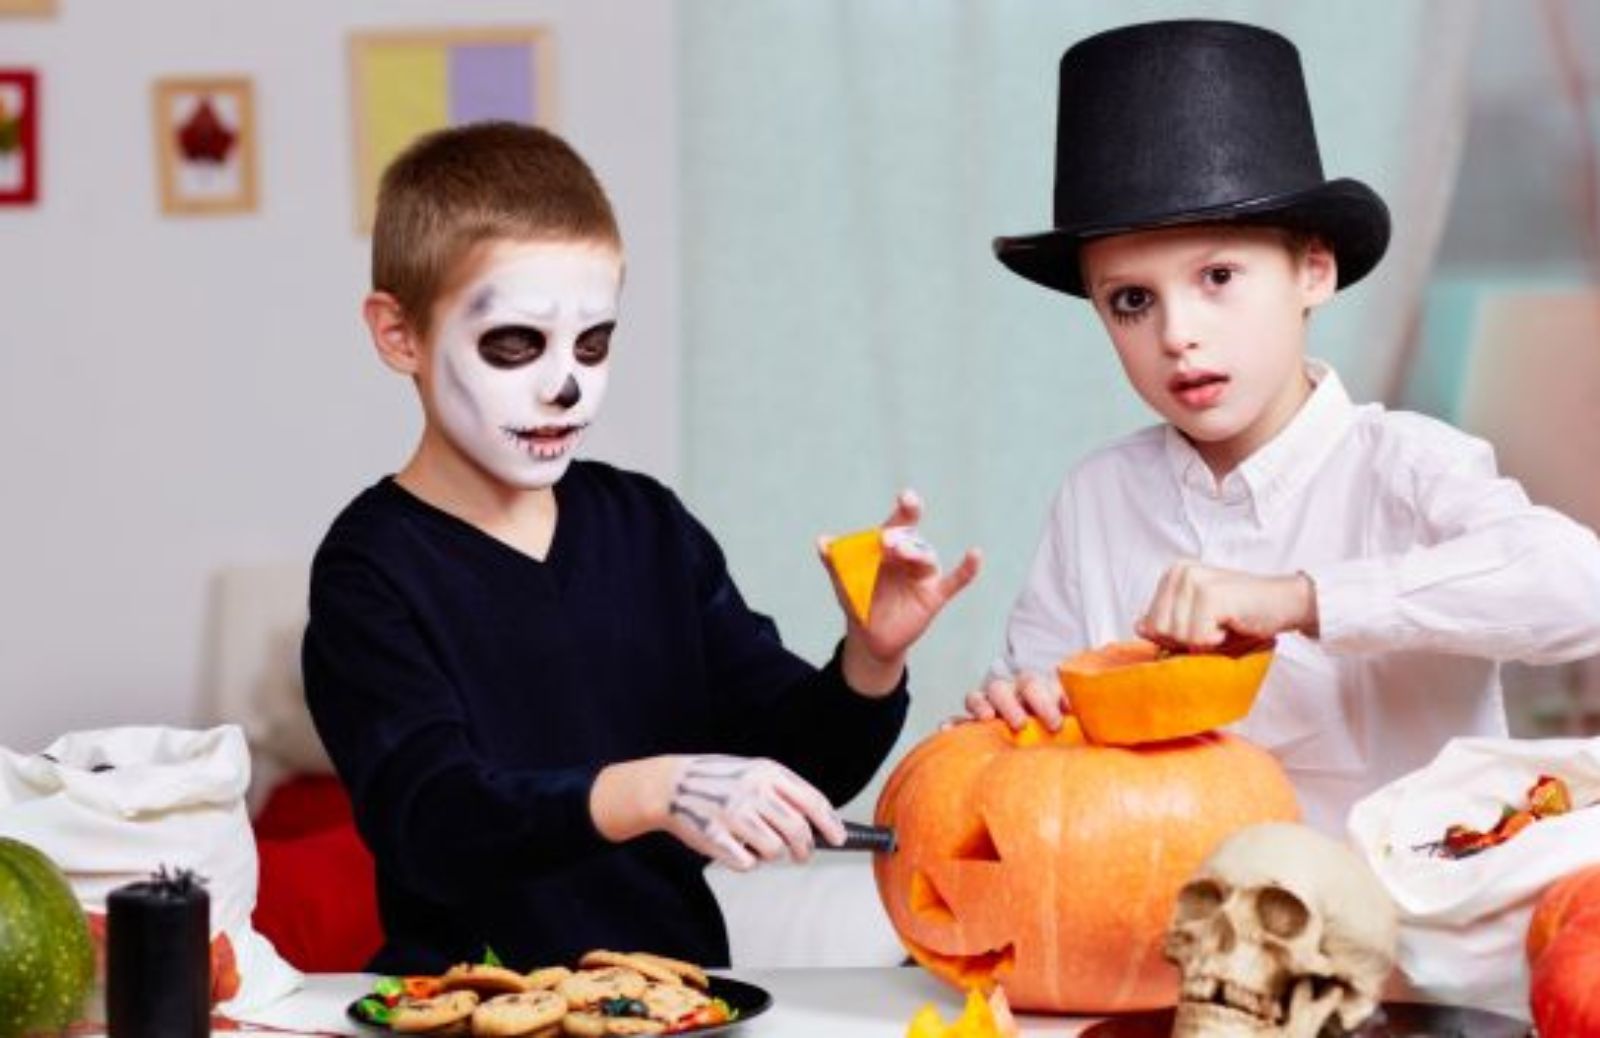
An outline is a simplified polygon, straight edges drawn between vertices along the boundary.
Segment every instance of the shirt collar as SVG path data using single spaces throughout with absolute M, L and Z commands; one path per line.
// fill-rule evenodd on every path
M 1305 372 L 1315 385 L 1311 394 L 1285 428 L 1232 471 L 1218 484 L 1192 444 L 1174 426 L 1167 425 L 1164 450 L 1174 475 L 1183 487 L 1202 496 L 1225 504 L 1252 503 L 1258 523 L 1264 520 L 1273 507 L 1300 487 L 1337 444 L 1350 424 L 1355 408 L 1336 371 L 1321 361 L 1307 360 Z

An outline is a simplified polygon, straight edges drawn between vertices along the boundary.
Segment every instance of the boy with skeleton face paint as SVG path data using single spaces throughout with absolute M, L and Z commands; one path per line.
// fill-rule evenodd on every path
M 311 715 L 353 799 L 359 829 L 375 856 L 385 943 L 369 968 L 384 973 L 428 972 L 480 957 L 487 945 L 513 965 L 569 961 L 591 947 L 642 948 L 716 965 L 728 962 L 726 932 L 702 871 L 708 857 L 740 870 L 783 857 L 806 860 L 817 837 L 840 844 L 844 829 L 831 805 L 856 794 L 890 750 L 906 716 L 905 652 L 949 600 L 977 575 L 976 552 L 946 573 L 912 532 L 921 503 L 902 493 L 886 525 L 884 560 L 867 625 L 852 616 L 832 660 L 819 670 L 784 649 L 770 621 L 745 607 L 713 539 L 671 492 L 647 477 L 572 457 L 605 396 L 623 267 L 620 236 L 603 190 L 581 158 L 556 136 L 532 127 L 487 123 L 441 131 L 417 142 L 385 172 L 374 231 L 373 284 L 363 313 L 382 361 L 416 382 L 425 418 L 420 443 L 404 468 L 361 493 L 335 521 L 315 558 L 302 664 Z M 842 608 L 847 597 L 828 565 Z

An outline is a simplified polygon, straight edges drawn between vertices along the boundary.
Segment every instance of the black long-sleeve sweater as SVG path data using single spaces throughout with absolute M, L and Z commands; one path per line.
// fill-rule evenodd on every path
M 558 523 L 545 561 L 535 560 L 383 479 L 356 498 L 336 520 L 314 559 L 302 668 L 311 716 L 354 802 L 358 828 L 375 857 L 385 943 L 369 968 L 386 973 L 435 971 L 493 949 L 506 964 L 524 968 L 570 961 L 592 947 L 650 950 L 712 965 L 726 965 L 729 946 L 720 913 L 703 875 L 704 860 L 664 833 L 612 845 L 596 832 L 587 805 L 594 777 L 605 764 L 661 754 L 713 752 L 774 758 L 795 769 L 838 804 L 860 791 L 891 748 L 908 710 L 905 688 L 876 701 L 850 691 L 835 658 L 820 671 L 783 648 L 773 623 L 745 606 L 714 540 L 669 490 L 646 476 L 580 461 L 557 484 Z

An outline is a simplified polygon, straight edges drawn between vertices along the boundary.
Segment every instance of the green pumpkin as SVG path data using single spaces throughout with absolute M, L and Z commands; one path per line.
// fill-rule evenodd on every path
M 29 1031 L 60 1030 L 77 1017 L 94 980 L 95 956 L 84 914 L 63 874 L 48 857 L 27 844 L 0 836 L 0 1038 L 13 1038 Z

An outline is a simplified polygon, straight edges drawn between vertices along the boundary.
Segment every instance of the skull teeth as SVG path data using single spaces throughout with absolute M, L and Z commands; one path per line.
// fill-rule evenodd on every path
M 1257 1019 L 1277 1024 L 1284 1019 L 1284 1007 L 1269 995 L 1237 983 L 1210 976 L 1197 975 L 1184 979 L 1181 991 L 1181 1001 L 1188 1003 L 1216 1006 L 1246 1014 Z

